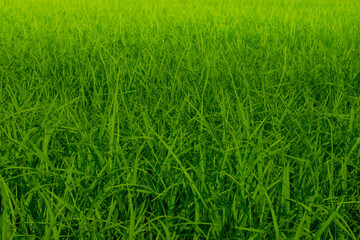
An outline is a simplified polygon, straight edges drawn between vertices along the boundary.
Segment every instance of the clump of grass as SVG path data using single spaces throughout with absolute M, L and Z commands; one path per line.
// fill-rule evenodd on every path
M 248 239 L 360 239 L 360 201 L 359 192 L 360 126 L 360 21 L 358 1 L 239 1 L 143 1 L 134 3 L 114 1 L 38 1 L 8 0 L 0 3 L 0 217 L 1 239 Z

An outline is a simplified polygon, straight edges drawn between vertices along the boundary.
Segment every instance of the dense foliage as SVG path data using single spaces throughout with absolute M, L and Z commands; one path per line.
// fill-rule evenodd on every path
M 0 217 L 1 239 L 327 239 L 360 239 L 360 2 L 355 0 L 342 1 L 328 0 L 280 0 L 176 1 L 46 0 L 6 0 L 0 2 Z

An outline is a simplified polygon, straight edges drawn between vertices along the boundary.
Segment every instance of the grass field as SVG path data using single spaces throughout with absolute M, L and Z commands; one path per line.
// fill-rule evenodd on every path
M 168 1 L 154 0 L 130 1 L 102 0 L 2 0 L 0 7 L 0 239 L 296 239 L 360 239 L 360 0 L 230 0 Z

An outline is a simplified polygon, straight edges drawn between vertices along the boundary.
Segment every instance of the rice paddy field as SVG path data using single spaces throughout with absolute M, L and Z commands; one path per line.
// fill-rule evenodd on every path
M 206 0 L 191 1 L 135 0 L 2 0 L 0 7 L 0 239 L 248 239 L 360 239 L 360 0 Z

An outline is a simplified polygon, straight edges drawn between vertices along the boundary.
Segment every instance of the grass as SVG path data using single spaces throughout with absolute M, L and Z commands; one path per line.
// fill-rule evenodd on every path
M 1 239 L 352 239 L 360 239 L 360 1 L 310 0 L 174 1 L 113 1 L 67 0 L 61 1 L 8 0 L 0 2 L 0 217 Z

